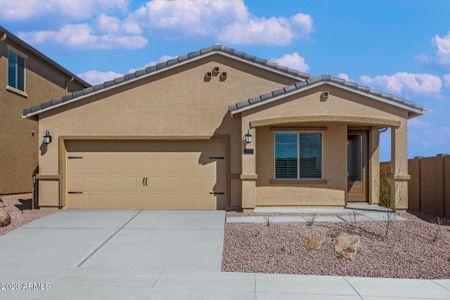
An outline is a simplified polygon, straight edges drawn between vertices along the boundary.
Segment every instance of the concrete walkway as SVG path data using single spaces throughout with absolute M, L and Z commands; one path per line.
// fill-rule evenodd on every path
M 388 209 L 377 206 L 373 206 L 357 207 L 356 206 L 349 208 L 261 208 L 255 209 L 255 213 L 263 213 L 267 215 L 235 216 L 228 216 L 226 219 L 226 223 L 259 223 L 264 224 L 268 222 L 275 223 L 301 223 L 310 222 L 314 216 L 314 222 L 336 223 L 349 222 L 378 221 L 385 221 L 394 214 L 387 210 Z M 394 213 L 395 221 L 404 221 L 406 219 Z M 293 215 L 292 214 L 302 214 L 297 216 Z M 282 215 L 284 214 L 290 214 L 292 215 Z
M 19 291 L 0 291 L 0 299 L 209 299 L 254 299 L 420 299 L 450 299 L 450 280 L 420 280 L 380 279 L 328 276 L 281 275 L 271 274 L 233 273 L 220 272 L 223 244 L 224 213 L 220 212 L 162 211 L 64 211 L 33 222 L 0 238 L 0 283 L 50 283 L 50 291 L 23 290 Z

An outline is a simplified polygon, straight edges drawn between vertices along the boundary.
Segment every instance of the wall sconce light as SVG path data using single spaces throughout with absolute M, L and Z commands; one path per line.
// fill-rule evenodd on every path
M 244 139 L 246 143 L 246 144 L 250 144 L 252 141 L 252 136 L 248 130 L 247 134 L 245 134 Z
M 52 139 L 52 137 L 47 129 L 43 138 L 43 143 L 47 145 L 51 143 Z

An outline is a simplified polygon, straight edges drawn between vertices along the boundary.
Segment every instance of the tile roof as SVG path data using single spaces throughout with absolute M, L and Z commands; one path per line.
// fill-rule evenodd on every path
M 105 89 L 108 89 L 126 82 L 134 80 L 142 77 L 149 76 L 160 71 L 182 63 L 215 53 L 221 53 L 268 69 L 291 77 L 300 81 L 311 78 L 311 75 L 286 67 L 282 66 L 270 61 L 230 48 L 218 44 L 210 47 L 204 48 L 178 57 L 137 71 L 112 80 L 67 95 L 62 97 L 27 108 L 23 112 L 24 116 L 29 117 L 50 109 L 61 106 L 65 104 L 73 102 L 83 98 L 88 95 L 99 92 Z
M 275 101 L 282 98 L 286 95 L 308 89 L 314 86 L 327 83 L 350 89 L 364 94 L 370 97 L 370 96 L 380 98 L 391 104 L 402 107 L 409 110 L 421 114 L 426 110 L 423 107 L 415 103 L 399 97 L 368 87 L 336 77 L 329 75 L 322 75 L 319 77 L 311 77 L 304 81 L 295 83 L 295 84 L 263 94 L 229 106 L 229 111 L 234 114 L 268 102 Z

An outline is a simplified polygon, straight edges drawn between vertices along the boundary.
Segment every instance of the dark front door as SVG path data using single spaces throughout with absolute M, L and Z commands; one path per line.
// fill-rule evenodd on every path
M 367 202 L 367 193 L 368 163 L 368 146 L 367 131 L 349 131 L 347 141 L 347 166 L 348 188 L 348 202 Z

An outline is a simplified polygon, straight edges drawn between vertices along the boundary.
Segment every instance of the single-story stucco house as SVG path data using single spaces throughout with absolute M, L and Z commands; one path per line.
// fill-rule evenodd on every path
M 103 209 L 221 209 L 239 207 L 250 210 L 261 206 L 344 206 L 351 202 L 378 203 L 379 167 L 379 131 L 384 128 L 392 128 L 392 161 L 394 176 L 394 196 L 397 209 L 407 209 L 408 166 L 407 157 L 407 120 L 425 112 L 421 106 L 397 97 L 366 87 L 329 76 L 314 77 L 221 45 L 215 45 L 66 96 L 25 109 L 24 117 L 38 119 L 41 141 L 39 159 L 39 205 L 47 207 Z

